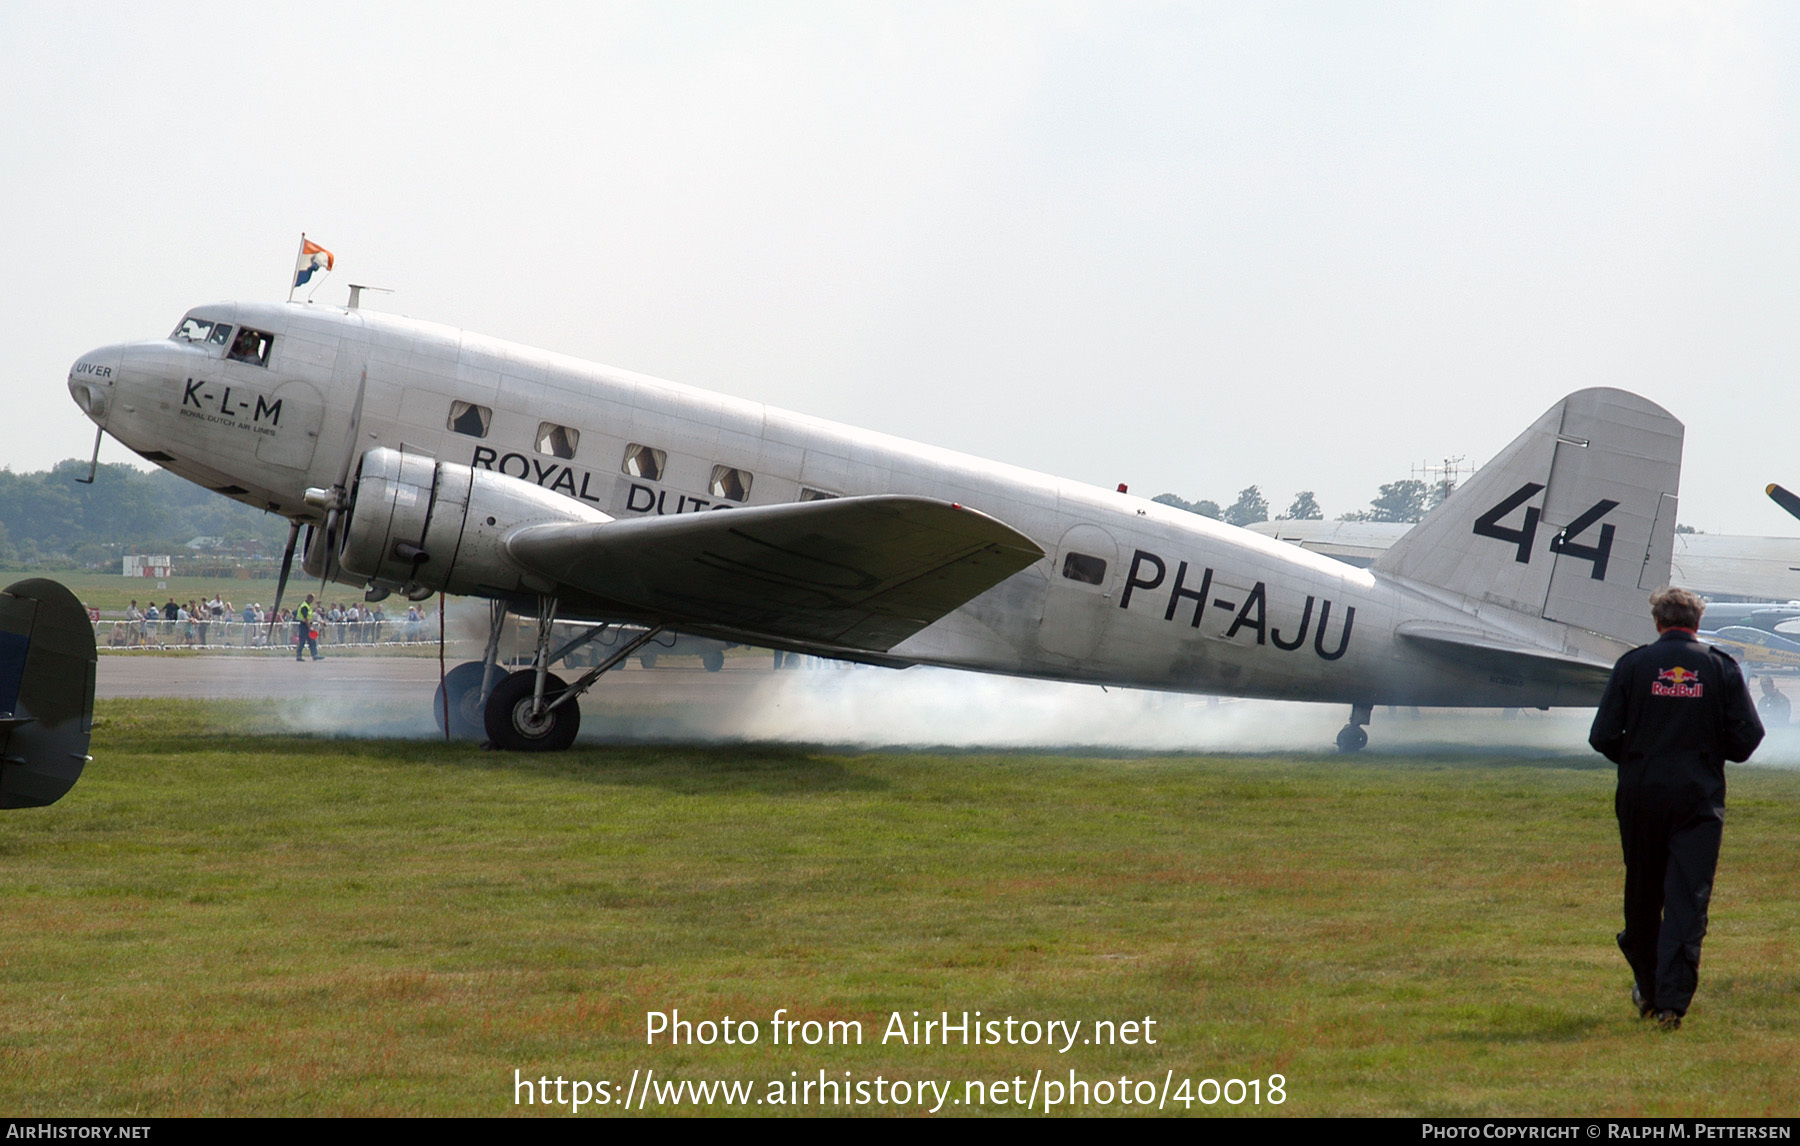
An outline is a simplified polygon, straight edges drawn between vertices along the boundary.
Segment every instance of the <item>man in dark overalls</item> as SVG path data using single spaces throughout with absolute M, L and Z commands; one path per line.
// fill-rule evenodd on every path
M 1651 611 L 1661 637 L 1654 643 L 1632 650 L 1618 660 L 1600 703 L 1589 738 L 1592 746 L 1619 766 L 1615 804 L 1626 866 L 1624 902 L 1625 928 L 1616 938 L 1635 975 L 1632 997 L 1642 1016 L 1653 1016 L 1665 1031 L 1678 1028 L 1694 994 L 1710 896 L 1721 842 L 1725 797 L 1724 761 L 1746 761 L 1765 734 L 1737 664 L 1723 651 L 1698 640 L 1696 633 L 1705 602 L 1687 590 L 1664 588 L 1650 596 Z

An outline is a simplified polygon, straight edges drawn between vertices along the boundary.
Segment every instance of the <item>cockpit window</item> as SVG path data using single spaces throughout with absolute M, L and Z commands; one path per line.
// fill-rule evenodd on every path
M 229 323 L 217 323 L 188 315 L 170 336 L 176 341 L 213 346 L 222 346 L 227 344 L 232 328 Z
M 232 343 L 227 356 L 231 360 L 241 361 L 261 366 L 267 366 L 273 338 L 270 334 L 248 328 L 241 328 Z

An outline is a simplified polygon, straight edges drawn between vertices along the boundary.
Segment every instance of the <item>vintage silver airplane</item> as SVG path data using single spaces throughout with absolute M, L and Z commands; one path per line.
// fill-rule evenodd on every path
M 224 303 L 191 310 L 168 338 L 109 346 L 81 356 L 68 377 L 73 397 L 103 432 L 173 473 L 291 520 L 287 562 L 304 525 L 303 568 L 313 576 L 418 599 L 441 590 L 491 599 L 496 639 L 508 610 L 538 619 L 535 667 L 508 673 L 489 655 L 452 672 L 436 703 L 450 728 L 509 749 L 564 749 L 579 729 L 578 695 L 662 630 L 896 667 L 924 664 L 1067 681 L 1349 705 L 1339 747 L 1361 749 L 1372 705 L 1574 707 L 1594 704 L 1616 657 L 1653 636 L 1644 596 L 1669 578 L 1683 427 L 1658 405 L 1618 389 L 1585 389 L 1560 401 L 1367 570 L 1147 500 L 407 318 L 324 305 Z M 609 624 L 634 634 L 572 684 L 548 669 Z M 573 642 L 552 640 L 557 618 L 593 623 Z

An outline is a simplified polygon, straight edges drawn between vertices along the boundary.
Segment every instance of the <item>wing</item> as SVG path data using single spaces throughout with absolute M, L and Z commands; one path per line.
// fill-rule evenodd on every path
M 545 524 L 522 529 L 507 541 L 511 555 L 533 571 L 619 607 L 621 612 L 649 616 L 678 628 L 705 628 L 876 652 L 885 651 L 1043 556 L 1043 550 L 1023 534 L 987 515 L 952 503 L 916 497 L 872 496 L 593 523 Z

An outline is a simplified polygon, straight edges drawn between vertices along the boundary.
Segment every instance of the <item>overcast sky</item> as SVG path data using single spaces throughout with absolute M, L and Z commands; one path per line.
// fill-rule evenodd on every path
M 1604 384 L 1642 392 L 1687 423 L 1682 519 L 1709 532 L 1800 533 L 1761 493 L 1770 480 L 1800 487 L 1800 395 L 1793 383 L 1800 340 L 1800 6 L 1726 3 L 1108 4 L 840 3 L 70 5 L 0 4 L 0 306 L 13 348 L 0 372 L 0 463 L 22 472 L 86 453 L 93 436 L 63 384 L 72 360 L 100 343 L 166 335 L 187 306 L 220 299 L 281 299 L 302 229 L 338 256 L 317 298 L 341 304 L 349 281 L 396 288 L 374 305 L 1108 486 L 1226 501 L 1256 482 L 1278 512 L 1304 488 L 1335 518 L 1427 459 L 1486 460 L 1568 390 Z

